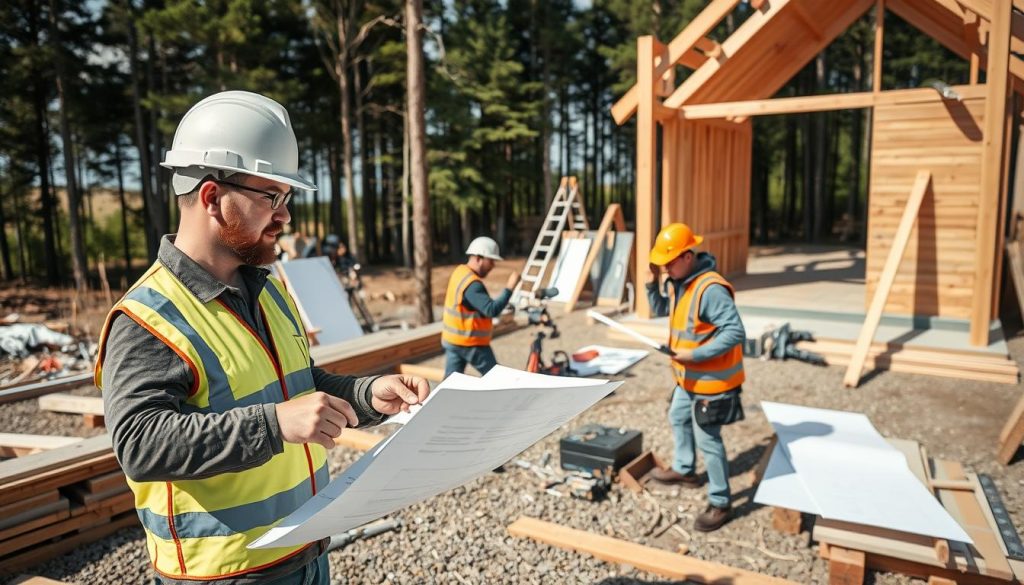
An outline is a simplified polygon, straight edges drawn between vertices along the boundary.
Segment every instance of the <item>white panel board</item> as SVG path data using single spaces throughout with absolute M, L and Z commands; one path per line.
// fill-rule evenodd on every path
M 592 243 L 590 239 L 580 238 L 562 240 L 561 250 L 548 286 L 558 288 L 559 294 L 550 300 L 558 302 L 567 302 L 571 299 L 577 284 L 582 276 L 582 270 Z
M 289 261 L 281 264 L 291 293 L 308 317 L 312 327 L 319 329 L 318 340 L 321 346 L 354 339 L 363 335 L 363 331 L 353 312 L 346 292 L 340 283 L 328 259 L 322 256 Z

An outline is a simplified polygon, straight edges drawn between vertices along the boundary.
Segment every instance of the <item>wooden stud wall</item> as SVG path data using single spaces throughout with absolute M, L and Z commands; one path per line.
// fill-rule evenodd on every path
M 949 101 L 931 104 L 879 105 L 874 109 L 866 273 L 866 305 L 872 298 L 913 182 L 920 169 L 931 170 L 933 179 L 932 194 L 925 199 L 885 308 L 885 313 L 941 316 L 966 319 L 970 317 L 975 280 L 975 247 L 977 243 L 977 213 L 981 188 L 982 134 L 985 101 L 983 97 L 970 97 L 961 102 Z
M 748 253 L 750 185 L 752 148 L 752 125 L 750 120 L 740 123 L 709 121 L 672 120 L 665 124 L 663 134 L 663 151 L 666 163 L 663 167 L 662 225 L 674 222 L 684 222 L 705 238 L 702 249 L 713 254 L 717 259 L 719 273 L 736 276 L 745 272 Z

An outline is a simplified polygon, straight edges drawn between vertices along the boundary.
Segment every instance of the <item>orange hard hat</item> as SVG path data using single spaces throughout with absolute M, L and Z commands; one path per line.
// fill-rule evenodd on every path
M 655 244 L 650 253 L 650 262 L 656 265 L 664 266 L 683 253 L 701 244 L 703 240 L 703 236 L 695 235 L 690 227 L 682 223 L 672 223 L 661 229 L 657 236 Z

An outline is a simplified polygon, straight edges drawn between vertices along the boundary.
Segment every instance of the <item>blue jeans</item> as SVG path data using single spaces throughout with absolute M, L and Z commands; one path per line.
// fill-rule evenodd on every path
M 464 373 L 467 364 L 472 365 L 482 376 L 497 365 L 496 358 L 490 346 L 456 346 L 442 340 L 442 345 L 445 350 L 446 359 L 445 370 L 445 379 L 453 372 Z
M 330 585 L 330 579 L 328 559 L 327 553 L 323 553 L 314 561 L 291 573 L 277 578 L 269 582 L 268 585 Z
M 672 466 L 674 470 L 684 475 L 696 472 L 695 448 L 699 449 L 703 455 L 708 477 L 708 500 L 711 505 L 721 508 L 730 505 L 731 496 L 728 480 L 729 476 L 727 455 L 721 436 L 721 426 L 700 427 L 693 421 L 693 406 L 696 396 L 676 385 L 668 413 L 668 417 L 673 431 L 675 451 Z M 716 395 L 701 395 L 699 399 L 714 400 L 727 396 L 727 392 Z

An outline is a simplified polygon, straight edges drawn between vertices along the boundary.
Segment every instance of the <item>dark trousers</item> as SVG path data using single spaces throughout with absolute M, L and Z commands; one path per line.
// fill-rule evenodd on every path
M 452 372 L 464 373 L 467 365 L 471 365 L 483 376 L 497 364 L 496 358 L 490 346 L 456 346 L 443 341 L 442 345 L 445 350 L 446 359 L 444 375 L 446 379 Z

